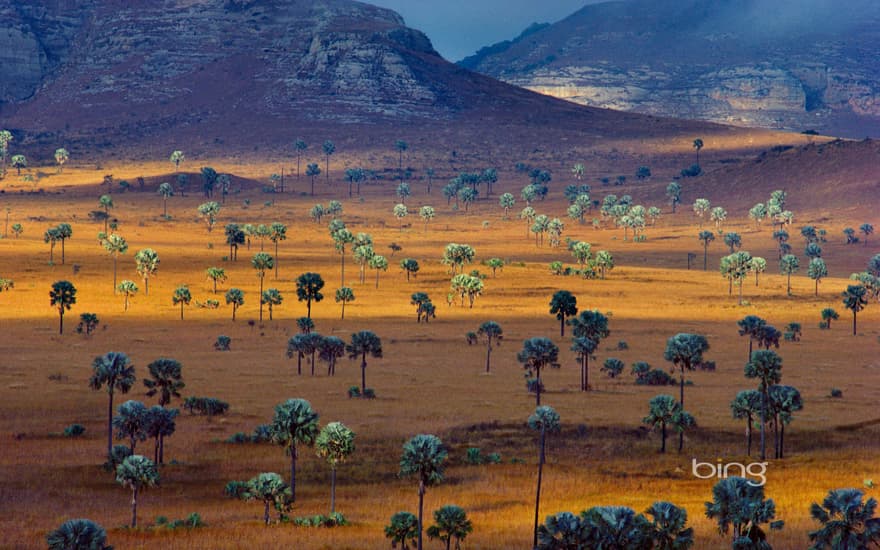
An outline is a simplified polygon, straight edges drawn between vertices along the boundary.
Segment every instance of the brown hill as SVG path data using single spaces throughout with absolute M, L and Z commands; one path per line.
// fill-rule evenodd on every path
M 532 147 L 539 141 L 557 146 L 594 145 L 611 136 L 621 139 L 681 138 L 694 135 L 735 137 L 740 133 L 725 127 L 585 108 L 506 85 L 444 61 L 421 32 L 407 28 L 395 12 L 348 0 L 210 0 L 196 4 L 185 0 L 157 3 L 150 0 L 36 0 L 26 3 L 0 0 L 0 51 L 8 52 L 0 82 L 1 117 L 16 134 L 15 146 L 42 155 L 63 144 L 79 158 L 109 150 L 128 157 L 166 155 L 172 148 L 184 148 L 192 155 L 260 154 L 287 149 L 297 135 L 319 142 L 329 137 L 350 149 L 371 147 L 400 136 L 434 148 L 477 150 Z

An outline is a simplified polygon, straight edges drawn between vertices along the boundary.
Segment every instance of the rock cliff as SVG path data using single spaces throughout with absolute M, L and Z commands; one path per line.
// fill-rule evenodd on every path
M 518 38 L 490 46 L 459 63 L 463 66 L 526 88 L 587 105 L 734 124 L 801 131 L 809 129 L 857 137 L 880 135 L 880 3 L 863 0 L 833 3 L 829 0 L 778 0 L 629 0 L 590 5 L 556 24 L 530 27 Z

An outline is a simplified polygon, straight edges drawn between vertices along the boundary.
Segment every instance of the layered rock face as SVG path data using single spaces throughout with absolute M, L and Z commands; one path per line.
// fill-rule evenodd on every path
M 533 27 L 516 39 L 491 46 L 460 62 L 463 66 L 530 89 L 586 105 L 744 125 L 795 130 L 813 129 L 852 136 L 880 135 L 880 3 L 855 0 L 835 5 L 825 0 L 767 2 L 763 0 L 634 0 L 591 5 L 554 25 Z

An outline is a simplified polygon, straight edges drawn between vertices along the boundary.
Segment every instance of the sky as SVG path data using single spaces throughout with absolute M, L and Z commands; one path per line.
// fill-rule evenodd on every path
M 573 13 L 588 3 L 594 3 L 599 0 L 381 0 L 362 0 L 372 4 L 392 9 L 403 16 L 408 26 L 423 31 L 431 40 L 436 50 L 447 60 L 458 61 L 483 47 L 503 40 L 512 39 L 533 22 L 555 22 Z

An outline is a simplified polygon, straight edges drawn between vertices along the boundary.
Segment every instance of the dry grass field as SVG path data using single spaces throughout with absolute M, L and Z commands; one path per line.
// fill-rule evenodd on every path
M 257 187 L 275 168 L 268 163 L 210 165 L 243 178 L 244 190 L 229 196 L 211 233 L 195 211 L 203 200 L 195 173 L 188 196 L 168 199 L 170 220 L 163 219 L 156 183 L 170 179 L 167 163 L 74 168 L 42 180 L 42 195 L 10 175 L 0 204 L 25 233 L 0 240 L 0 277 L 14 279 L 16 288 L 0 294 L 0 522 L 4 548 L 42 547 L 46 533 L 70 517 L 88 517 L 103 525 L 116 548 L 387 548 L 382 529 L 394 511 L 417 509 L 417 483 L 397 477 L 401 443 L 416 433 L 435 433 L 449 446 L 450 458 L 444 482 L 426 493 L 426 515 L 447 502 L 463 506 L 475 525 L 466 549 L 528 548 L 530 540 L 537 458 L 536 437 L 525 424 L 535 405 L 515 356 L 526 337 L 548 336 L 560 346 L 561 369 L 546 372 L 544 402 L 560 412 L 563 430 L 549 439 L 541 515 L 618 503 L 642 511 L 658 499 L 686 507 L 700 550 L 729 546 L 703 512 L 714 482 L 691 476 L 691 459 L 744 461 L 744 424 L 731 418 L 728 404 L 738 391 L 756 385 L 742 376 L 748 343 L 737 334 L 736 320 L 756 314 L 779 328 L 796 321 L 805 327 L 801 342 L 782 342 L 783 383 L 799 387 L 806 405 L 786 431 L 787 459 L 769 461 L 766 490 L 787 526 L 770 536 L 775 549 L 800 549 L 808 546 L 809 505 L 838 487 L 862 487 L 865 479 L 880 479 L 876 458 L 880 445 L 880 305 L 873 303 L 859 315 L 859 335 L 851 336 L 851 317 L 839 300 L 849 274 L 861 270 L 879 246 L 843 245 L 842 227 L 880 221 L 876 202 L 852 200 L 854 207 L 827 212 L 823 205 L 796 210 L 791 243 L 802 257 L 799 227 L 810 222 L 828 230 L 829 242 L 823 246 L 830 273 L 815 298 L 804 258 L 788 298 L 768 225 L 756 231 L 742 206 L 730 207 L 725 229 L 742 233 L 744 250 L 769 259 L 758 288 L 750 278 L 743 291 L 749 305 L 739 306 L 716 268 L 726 248 L 719 238 L 709 249 L 709 272 L 703 272 L 697 222 L 688 206 L 701 194 L 699 181 L 685 183 L 684 203 L 674 216 L 661 198 L 667 179 L 604 189 L 592 178 L 593 198 L 629 192 L 637 204 L 662 206 L 664 214 L 642 244 L 624 240 L 620 229 L 597 229 L 568 220 L 561 191 L 571 176 L 555 166 L 550 198 L 534 204 L 537 211 L 566 221 L 564 235 L 612 252 L 617 266 L 604 281 L 550 275 L 549 261 L 575 262 L 564 248 L 536 247 L 520 219 L 503 220 L 496 196 L 508 190 L 518 197 L 526 177 L 503 171 L 493 199 L 479 201 L 467 212 L 452 212 L 441 195 L 442 179 L 427 196 L 422 182 L 414 182 L 407 228 L 401 229 L 391 213 L 396 182 L 364 187 L 364 200 L 349 199 L 336 164 L 330 189 L 320 177 L 317 197 L 302 196 L 307 180 L 287 179 L 296 193 L 266 194 Z M 87 387 L 93 358 L 111 350 L 130 355 L 140 380 L 153 359 L 172 356 L 184 364 L 185 396 L 214 396 L 232 404 L 228 415 L 211 419 L 182 413 L 167 446 L 160 487 L 146 491 L 138 505 L 142 529 L 127 530 L 130 494 L 99 466 L 104 460 L 107 394 Z M 339 470 L 337 505 L 352 525 L 330 529 L 261 524 L 261 505 L 224 498 L 223 485 L 271 470 L 285 475 L 288 462 L 280 447 L 269 444 L 228 444 L 226 437 L 270 421 L 275 404 L 294 396 L 310 400 L 323 423 L 340 420 L 357 432 L 357 451 Z M 717 371 L 691 373 L 685 402 L 699 426 L 686 436 L 684 453 L 658 454 L 659 437 L 642 426 L 651 396 L 678 390 L 635 385 L 628 366 L 639 360 L 667 369 L 663 356 L 666 339 L 679 331 L 706 335 Z M 317 332 L 347 340 L 353 331 L 368 329 L 383 338 L 384 358 L 368 360 L 367 385 L 376 389 L 376 400 L 348 399 L 346 389 L 360 382 L 358 362 L 342 359 L 333 378 L 320 363 L 315 376 L 297 375 L 285 347 L 306 307 L 296 299 L 294 278 L 306 271 L 320 272 L 326 282 L 324 300 L 311 306 Z M 344 275 L 357 296 L 342 319 L 332 294 L 340 285 L 340 259 L 327 232 L 327 219 L 318 225 L 307 217 L 312 204 L 342 199 L 344 220 L 351 231 L 371 233 L 378 253 L 389 256 L 392 241 L 402 246 L 376 287 L 372 269 L 361 285 L 349 251 Z M 267 276 L 265 286 L 278 288 L 285 298 L 272 319 L 258 323 L 258 278 L 249 261 L 259 244 L 240 250 L 238 262 L 225 261 L 224 223 L 272 223 L 287 223 L 289 238 L 279 245 L 279 277 Z M 575 293 L 580 308 L 611 312 L 610 334 L 591 361 L 592 392 L 580 393 L 577 363 L 547 304 L 560 288 Z M 112 172 L 119 179 L 146 175 L 145 191 L 113 192 L 113 211 L 130 250 L 119 258 L 119 279 L 134 279 L 142 289 L 127 312 L 112 287 L 113 261 L 95 239 L 102 226 L 87 219 L 98 206 L 101 175 Z M 471 308 L 446 304 L 450 276 L 439 258 L 448 242 L 470 243 L 477 251 L 473 268 L 490 273 L 480 262 L 497 256 L 506 262 Z M 302 449 L 294 516 L 329 512 L 329 468 L 308 449 Z M 179 284 L 188 284 L 195 302 L 214 298 L 205 268 L 223 266 L 228 276 L 216 298 L 232 286 L 245 290 L 245 302 L 235 323 L 225 303 L 217 311 L 188 306 L 182 321 L 170 295 Z M 489 319 L 502 324 L 505 341 L 494 351 L 491 374 L 484 373 L 484 346 L 468 347 L 464 335 Z M 58 312 L 49 307 L 49 285 L 65 278 L 77 286 L 77 303 L 65 317 L 65 334 L 58 335 Z M 146 296 L 134 268 L 133 253 L 147 246 L 157 250 L 162 262 Z M 52 266 L 42 232 L 62 221 L 74 227 L 61 265 L 59 245 Z M 180 518 L 197 511 L 208 526 L 190 531 L 149 528 L 157 515 Z M 408 296 L 417 290 L 429 293 L 437 307 L 436 320 L 418 325 Z M 730 195 L 717 185 L 705 196 L 720 206 L 766 201 L 765 181 L 753 195 Z M 472 466 L 463 461 L 468 446 L 501 454 L 504 464 Z M 72 330 L 82 312 L 96 312 L 101 326 L 88 338 Z M 626 374 L 614 381 L 599 373 L 599 365 L 610 356 L 627 362 Z M 842 315 L 829 331 L 817 328 L 823 307 L 835 307 Z M 413 211 L 423 204 L 434 205 L 438 214 L 425 230 Z M 409 283 L 397 263 L 409 256 L 423 267 Z M 58 434 L 74 421 L 87 427 L 84 438 L 68 439 Z M 216 352 L 211 345 L 221 333 L 232 337 L 231 352 Z M 803 205 L 811 190 L 788 187 L 792 202 Z M 149 400 L 140 382 L 124 399 Z M 695 269 L 686 270 L 687 252 L 699 253 Z M 832 386 L 843 390 L 843 399 L 828 398 Z M 391 154 L 377 161 L 396 165 Z

